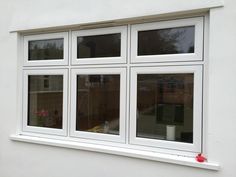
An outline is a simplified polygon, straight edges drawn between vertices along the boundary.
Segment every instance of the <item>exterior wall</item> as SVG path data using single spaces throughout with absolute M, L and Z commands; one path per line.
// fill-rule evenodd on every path
M 212 161 L 219 162 L 221 167 L 220 171 L 213 171 L 159 162 L 93 152 L 33 144 L 10 141 L 9 136 L 15 133 L 18 120 L 20 117 L 17 113 L 17 97 L 19 92 L 17 85 L 17 56 L 16 33 L 9 33 L 9 30 L 28 29 L 74 24 L 101 21 L 134 17 L 149 15 L 156 15 L 165 13 L 203 9 L 218 3 L 218 1 L 210 1 L 206 2 L 199 0 L 187 0 L 166 2 L 151 0 L 143 2 L 137 2 L 133 0 L 128 0 L 123 3 L 121 8 L 120 0 L 114 0 L 107 2 L 99 3 L 99 1 L 88 1 L 82 0 L 77 3 L 71 0 L 69 1 L 57 0 L 49 1 L 45 0 L 39 1 L 24 1 L 9 0 L 0 2 L 0 83 L 0 176 L 5 177 L 43 177 L 63 177 L 67 176 L 74 177 L 78 176 L 91 177 L 121 177 L 119 176 L 129 177 L 133 176 L 138 177 L 170 177 L 174 176 L 179 177 L 187 176 L 196 177 L 202 176 L 215 177 L 235 177 L 236 137 L 235 128 L 236 122 L 235 95 L 236 85 L 235 79 L 236 73 L 236 64 L 234 51 L 236 47 L 236 13 L 235 9 L 236 3 L 234 0 L 225 0 L 224 7 L 216 8 L 210 10 L 209 62 L 206 79 L 208 79 L 207 94 L 207 101 L 204 107 L 206 114 L 204 126 L 205 126 L 205 140 L 204 145 L 208 158 Z M 163 5 L 158 7 L 158 3 Z
M 78 1 L 70 0 L 69 1 L 61 0 L 59 4 L 58 1 L 50 1 L 50 3 L 46 0 L 41 0 L 40 3 L 33 1 L 29 1 L 25 0 L 20 2 L 14 2 L 13 8 L 14 12 L 11 25 L 9 30 L 19 30 L 39 28 L 48 27 L 52 27 L 68 25 L 94 23 L 108 21 L 112 22 L 121 19 L 126 19 L 135 17 L 152 16 L 164 14 L 169 13 L 177 13 L 185 11 L 198 11 L 206 8 L 218 6 L 222 5 L 222 0 L 207 0 L 209 1 L 201 0 L 174 0 L 170 1 L 156 0 L 148 0 L 144 2 L 140 1 L 132 0 L 125 1 L 125 3 L 121 3 L 121 1 L 115 0 L 100 0 L 96 1 L 90 0 L 85 1 L 85 0 Z

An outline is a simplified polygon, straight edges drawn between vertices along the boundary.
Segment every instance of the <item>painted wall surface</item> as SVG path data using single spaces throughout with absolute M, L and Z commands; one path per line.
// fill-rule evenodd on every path
M 116 20 L 136 17 L 143 16 L 158 15 L 168 13 L 173 13 L 192 10 L 196 10 L 203 9 L 211 7 L 216 7 L 222 5 L 223 0 L 173 0 L 169 1 L 159 0 L 147 0 L 143 1 L 131 0 L 126 1 L 122 0 L 121 1 L 115 0 L 80 0 L 78 1 L 74 0 L 70 0 L 50 1 L 50 3 L 46 0 L 40 0 L 40 2 L 31 1 L 27 0 L 20 1 L 20 3 L 16 1 L 14 4 L 14 14 L 12 19 L 12 23 L 10 29 L 13 30 L 31 29 L 38 28 L 60 26 L 78 24 L 83 24 L 90 23 Z
M 181 2 L 176 0 L 162 2 L 161 0 L 149 0 L 143 1 L 127 0 L 121 5 L 120 0 L 100 1 L 82 0 L 77 2 L 72 0 L 53 0 L 49 1 L 45 0 L 37 1 L 21 0 L 23 1 L 10 0 L 6 1 L 0 0 L 0 7 L 0 119 L 0 177 L 63 177 L 67 176 L 74 177 L 80 176 L 85 177 L 171 177 L 201 177 L 235 177 L 236 158 L 236 111 L 235 107 L 236 93 L 236 84 L 235 80 L 236 72 L 236 63 L 235 59 L 236 39 L 236 0 L 225 0 L 224 7 L 216 8 L 210 10 L 210 20 L 209 63 L 207 76 L 209 89 L 208 94 L 203 96 L 207 97 L 206 109 L 207 113 L 206 120 L 206 139 L 205 146 L 210 160 L 220 163 L 221 167 L 220 171 L 212 171 L 158 162 L 99 153 L 26 143 L 11 141 L 9 135 L 14 134 L 16 131 L 17 120 L 21 118 L 17 113 L 17 102 L 16 104 L 18 90 L 17 83 L 17 45 L 15 40 L 16 36 L 14 33 L 9 33 L 9 29 L 29 29 L 39 27 L 44 27 L 65 25 L 79 23 L 83 23 L 100 21 L 125 18 L 147 15 L 153 15 L 184 10 L 188 10 L 207 7 L 210 4 L 218 3 L 218 1 L 188 0 L 181 0 Z M 158 7 L 158 3 L 163 4 Z

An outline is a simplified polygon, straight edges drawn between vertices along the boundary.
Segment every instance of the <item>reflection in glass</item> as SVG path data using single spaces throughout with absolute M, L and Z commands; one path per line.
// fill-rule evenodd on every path
M 62 127 L 63 104 L 63 76 L 61 75 L 30 75 L 32 76 L 28 76 L 28 125 L 31 126 L 44 127 L 53 128 L 57 128 L 61 129 Z
M 193 143 L 193 89 L 194 83 L 193 85 L 194 74 L 139 74 L 137 78 L 137 136 L 139 137 L 155 139 L 162 139 L 175 141 Z
M 106 57 L 118 57 L 120 56 L 121 38 L 121 34 L 119 33 L 117 34 L 95 35 L 96 36 L 82 36 L 77 38 L 77 58 L 87 58 Z
M 29 55 L 29 60 L 48 60 L 59 59 L 63 59 L 63 39 L 61 38 L 59 39 L 55 39 L 39 40 L 29 41 L 29 48 L 28 53 L 29 51 L 28 57 Z
M 161 29 L 144 31 L 139 31 L 138 34 L 138 55 L 154 55 L 169 54 L 190 53 L 194 53 L 194 38 L 195 30 L 194 26 L 189 26 L 187 27 L 181 27 L 165 29 Z
M 77 75 L 77 111 L 76 126 L 76 130 L 81 131 L 95 132 L 98 133 L 112 134 L 119 135 L 119 114 L 120 92 L 120 75 Z

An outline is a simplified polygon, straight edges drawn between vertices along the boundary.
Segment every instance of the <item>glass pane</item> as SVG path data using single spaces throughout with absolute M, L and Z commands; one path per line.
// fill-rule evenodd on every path
M 92 132 L 119 135 L 119 115 L 120 93 L 120 75 L 77 75 L 77 111 L 76 126 L 76 130 Z
M 43 127 L 56 128 L 61 129 L 62 127 L 63 103 L 63 76 L 61 75 L 30 75 L 32 76 L 28 76 L 28 125 L 32 126 Z
M 194 78 L 194 74 L 139 74 L 137 80 L 137 136 L 139 137 L 155 139 L 161 139 L 173 141 L 185 142 L 192 143 L 193 141 L 193 88 L 194 84 L 193 82 Z
M 193 26 L 189 26 L 187 27 L 183 27 L 164 29 L 141 31 L 138 32 L 138 55 L 154 55 L 169 54 L 190 53 L 194 53 L 194 41 L 195 27 Z
M 28 57 L 29 55 L 29 60 L 48 60 L 63 59 L 63 38 L 59 39 L 53 39 L 41 40 L 29 41 L 29 46 L 28 44 L 29 49 L 28 50 L 29 52 Z
M 117 34 L 95 35 L 96 36 L 82 36 L 77 38 L 77 58 L 87 58 L 106 57 L 118 57 L 120 56 L 121 40 L 121 34 L 119 33 Z

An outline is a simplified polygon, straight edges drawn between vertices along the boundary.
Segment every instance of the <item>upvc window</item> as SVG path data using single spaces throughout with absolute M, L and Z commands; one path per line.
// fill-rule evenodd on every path
M 184 66 L 140 67 L 131 67 L 131 91 L 130 130 L 130 143 L 133 144 L 144 145 L 156 147 L 169 148 L 196 152 L 201 150 L 201 137 L 202 93 L 202 67 L 197 65 L 195 66 Z
M 67 139 L 82 141 L 88 140 L 114 146 L 152 150 L 165 149 L 197 153 L 201 152 L 202 140 L 202 121 L 203 69 L 204 65 L 203 50 L 203 17 L 156 22 L 113 27 L 82 30 L 48 34 L 24 36 L 23 92 L 23 124 L 22 133 L 30 132 L 47 135 L 53 134 L 63 136 Z
M 67 95 L 68 91 L 67 88 L 68 86 L 67 69 L 31 69 L 29 70 L 24 70 L 23 75 L 23 127 L 23 131 L 30 132 L 45 133 L 59 135 L 66 135 L 67 119 Z
M 71 77 L 72 85 L 72 92 L 71 115 L 71 135 L 77 137 L 112 141 L 125 142 L 125 128 L 126 106 L 126 68 L 90 68 L 88 69 L 72 69 Z
M 96 29 L 85 30 L 75 31 L 72 32 L 72 64 L 85 64 L 89 65 L 94 64 L 117 63 L 126 63 L 127 40 L 127 26 L 118 26 L 120 27 L 115 27 Z
M 61 33 L 54 33 L 46 34 L 34 35 L 24 36 L 24 66 L 40 66 L 63 65 L 67 65 L 68 63 L 68 32 L 63 32 Z
M 131 30 L 131 59 L 132 63 L 139 62 L 165 62 L 188 61 L 203 61 L 203 17 L 197 17 L 199 18 L 194 18 L 177 20 L 158 22 L 132 25 Z

